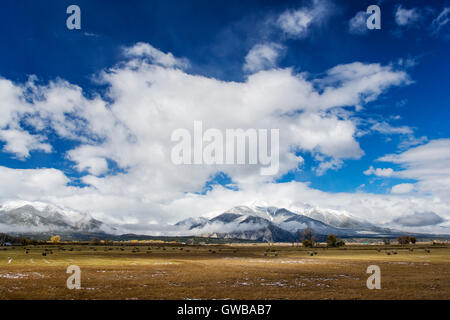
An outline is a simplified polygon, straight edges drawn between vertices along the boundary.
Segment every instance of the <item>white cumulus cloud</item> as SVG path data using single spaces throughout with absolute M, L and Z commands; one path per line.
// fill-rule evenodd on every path
M 402 26 L 410 26 L 415 24 L 421 20 L 422 16 L 420 12 L 420 9 L 416 8 L 406 9 L 399 5 L 396 9 L 394 14 L 397 25 Z
M 369 166 L 371 167 L 365 171 L 364 172 L 365 175 L 374 175 L 380 177 L 392 177 L 394 174 L 394 170 L 391 168 L 374 168 L 373 166 Z
M 244 71 L 249 72 L 254 72 L 275 67 L 278 60 L 284 48 L 280 45 L 275 43 L 268 43 L 266 44 L 259 44 L 254 46 L 249 52 L 245 58 L 245 63 L 243 67 Z
M 358 34 L 360 35 L 365 34 L 368 32 L 367 23 L 367 19 L 369 15 L 364 11 L 358 11 L 355 16 L 350 19 L 348 23 L 348 29 L 351 34 Z
M 330 14 L 332 7 L 331 2 L 324 0 L 313 0 L 309 5 L 296 9 L 287 10 L 280 15 L 277 21 L 278 25 L 281 29 L 288 37 L 297 38 L 303 38 L 307 36 L 311 30 L 312 26 L 316 26 L 322 24 L 324 21 Z
M 423 145 L 412 148 L 398 154 L 387 155 L 377 160 L 394 163 L 402 166 L 403 170 L 396 171 L 396 176 L 401 178 L 419 180 L 416 185 L 418 190 L 424 193 L 432 193 L 437 196 L 450 198 L 450 139 L 439 139 L 432 140 Z
M 407 194 L 413 191 L 414 189 L 414 184 L 408 183 L 401 183 L 403 184 L 398 184 L 392 187 L 391 189 L 391 193 L 396 194 Z
M 2 101 L 0 124 L 2 130 L 15 126 L 16 130 L 27 131 L 20 124 L 25 120 L 36 132 L 36 143 L 49 144 L 41 150 L 47 153 L 51 146 L 45 138 L 49 132 L 61 138 L 76 141 L 75 146 L 63 155 L 81 175 L 82 187 L 74 185 L 63 171 L 51 168 L 23 170 L 0 167 L 0 202 L 12 199 L 49 202 L 86 212 L 103 221 L 125 225 L 148 225 L 177 221 L 190 216 L 210 215 L 256 199 L 265 199 L 277 206 L 302 200 L 318 206 L 346 210 L 373 221 L 382 220 L 388 222 L 394 216 L 415 208 L 445 216 L 449 205 L 442 200 L 432 201 L 428 197 L 419 198 L 347 193 L 339 194 L 326 193 L 313 189 L 302 183 L 275 183 L 274 179 L 290 171 L 297 171 L 304 163 L 304 159 L 296 154 L 311 153 L 317 162 L 317 173 L 322 174 L 325 170 L 338 169 L 346 159 L 359 159 L 364 153 L 357 139 L 358 107 L 376 99 L 391 88 L 409 84 L 409 78 L 406 72 L 394 69 L 392 65 L 369 64 L 357 62 L 335 66 L 315 78 L 306 73 L 297 73 L 290 69 L 271 68 L 251 73 L 243 82 L 227 81 L 191 74 L 181 67 L 176 57 L 168 53 L 155 52 L 153 47 L 141 43 L 125 49 L 127 59 L 110 68 L 99 72 L 93 76 L 107 87 L 106 97 L 96 95 L 86 96 L 81 87 L 63 80 L 55 80 L 43 85 L 33 78 L 21 85 L 4 79 L 0 83 L 0 97 L 5 97 Z M 195 120 L 202 120 L 205 127 L 223 130 L 230 128 L 280 128 L 280 171 L 277 177 L 260 177 L 258 166 L 204 166 L 200 165 L 178 166 L 171 162 L 170 155 L 174 144 L 170 139 L 172 132 L 180 127 L 191 131 Z M 229 176 L 236 187 L 233 191 L 217 185 L 204 195 L 198 194 L 209 180 L 221 171 Z M 354 108 L 351 118 L 343 109 Z M 16 153 L 26 154 L 25 150 L 15 149 Z M 26 150 L 39 146 L 26 145 Z

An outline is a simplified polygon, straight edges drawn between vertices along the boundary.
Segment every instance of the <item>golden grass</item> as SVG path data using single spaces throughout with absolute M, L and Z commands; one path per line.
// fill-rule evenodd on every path
M 148 253 L 149 246 L 126 246 L 122 252 L 119 247 L 66 246 L 64 251 L 57 246 L 30 247 L 28 255 L 23 247 L 9 248 L 5 251 L 0 248 L 0 299 L 238 299 L 450 299 L 450 248 L 446 246 L 429 246 L 431 252 L 427 253 L 424 246 L 415 246 L 414 251 L 400 247 L 390 247 L 388 251 L 396 250 L 397 254 L 387 255 L 383 248 L 379 253 L 376 246 L 353 246 L 346 249 L 326 249 L 322 248 L 308 249 L 299 247 L 275 246 L 264 256 L 268 246 L 241 245 L 237 246 L 166 246 L 165 250 L 153 246 Z M 66 268 L 70 265 L 79 265 L 82 271 L 80 291 L 66 289 Z M 373 263 L 381 267 L 381 290 L 369 290 L 366 286 L 366 268 Z M 46 256 L 41 255 L 45 249 L 54 251 Z M 318 255 L 309 255 L 316 250 Z M 139 252 L 133 252 L 134 248 L 139 248 Z

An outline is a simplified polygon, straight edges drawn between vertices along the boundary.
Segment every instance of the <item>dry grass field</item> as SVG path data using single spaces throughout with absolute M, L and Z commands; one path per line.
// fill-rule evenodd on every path
M 27 254 L 25 247 L 0 248 L 0 299 L 298 299 L 450 299 L 450 246 L 414 245 L 412 251 L 407 247 L 350 246 L 346 248 L 332 249 L 320 248 L 310 249 L 288 246 L 275 246 L 268 252 L 268 246 L 250 245 L 158 246 L 74 246 L 66 245 L 30 246 Z M 81 290 L 69 290 L 66 286 L 67 275 L 66 268 L 70 265 L 78 265 L 81 269 Z M 381 269 L 381 290 L 369 290 L 366 286 L 368 265 L 378 265 Z

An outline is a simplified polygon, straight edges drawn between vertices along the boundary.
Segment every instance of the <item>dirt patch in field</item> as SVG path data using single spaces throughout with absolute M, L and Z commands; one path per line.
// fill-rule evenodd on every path
M 450 299 L 450 249 L 445 248 L 428 255 L 422 253 L 388 256 L 374 250 L 361 252 L 356 250 L 322 250 L 313 258 L 306 252 L 277 248 L 278 256 L 264 257 L 264 248 L 240 247 L 236 253 L 229 249 L 214 253 L 205 248 L 190 248 L 188 253 L 177 250 L 147 254 L 142 252 L 137 253 L 112 251 L 98 252 L 89 252 L 85 250 L 60 251 L 44 258 L 37 253 L 24 255 L 23 249 L 10 250 L 7 255 L 0 253 L 0 299 Z M 69 290 L 66 286 L 67 275 L 66 268 L 72 264 L 79 265 L 82 269 L 80 290 Z M 382 290 L 370 290 L 366 288 L 367 267 L 374 264 L 380 266 Z M 14 263 L 8 263 L 8 257 L 14 257 Z

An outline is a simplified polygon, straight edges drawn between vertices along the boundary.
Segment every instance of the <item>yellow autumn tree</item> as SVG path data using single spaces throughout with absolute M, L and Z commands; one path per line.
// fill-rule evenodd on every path
M 58 235 L 54 236 L 51 237 L 51 241 L 52 243 L 56 243 L 60 242 L 60 236 Z

